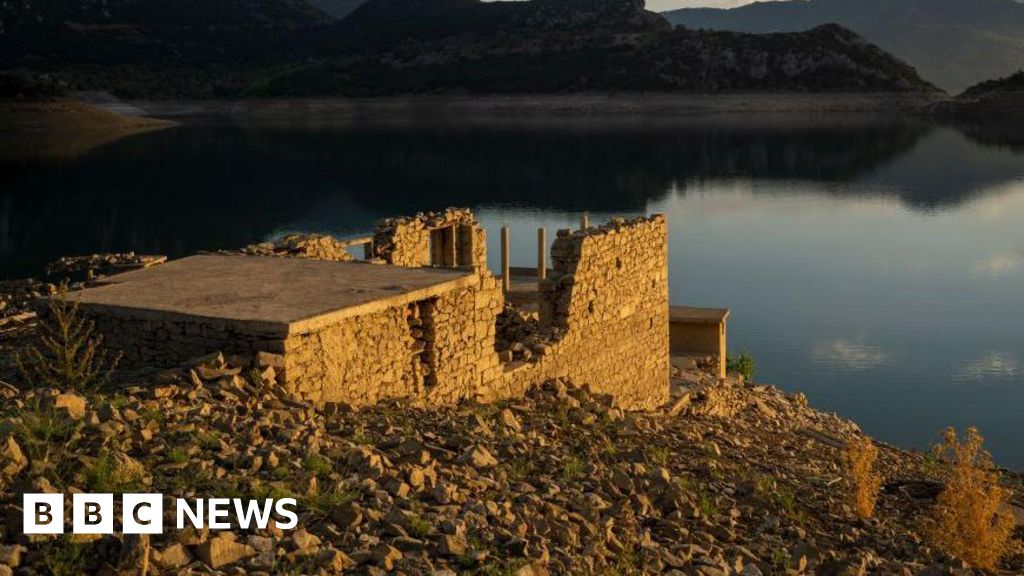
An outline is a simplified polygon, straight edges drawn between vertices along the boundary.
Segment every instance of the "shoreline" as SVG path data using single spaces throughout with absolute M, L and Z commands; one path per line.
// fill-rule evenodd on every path
M 928 114 L 930 109 L 949 98 L 939 94 L 854 93 L 643 94 L 578 93 L 574 94 L 541 94 L 461 96 L 437 95 L 348 99 L 344 98 L 260 99 L 244 100 L 133 100 L 127 103 L 153 117 L 172 119 L 225 119 L 275 122 L 302 119 L 314 119 L 318 121 L 347 121 L 388 117 L 427 120 L 484 118 L 510 114 L 516 117 L 540 120 L 597 117 L 637 117 L 680 118 L 721 114 L 768 115 L 849 113 L 854 114 Z
M 94 561 L 123 566 L 132 558 L 146 557 L 153 574 L 172 574 L 187 566 L 265 571 L 313 564 L 331 573 L 362 567 L 370 573 L 399 570 L 409 573 L 457 574 L 453 569 L 524 576 L 570 573 L 756 575 L 787 573 L 850 574 L 987 574 L 931 546 L 923 534 L 944 483 L 943 465 L 923 455 L 873 440 L 882 481 L 873 519 L 861 519 L 851 510 L 852 481 L 844 466 L 848 441 L 870 441 L 854 422 L 809 406 L 802 394 L 735 380 L 712 384 L 694 372 L 676 371 L 676 393 L 663 409 L 625 412 L 606 397 L 558 379 L 537 384 L 523 396 L 490 404 L 467 402 L 455 407 L 424 407 L 398 399 L 357 409 L 341 406 L 318 407 L 289 397 L 244 357 L 216 354 L 138 379 L 119 393 L 60 394 L 54 408 L 76 432 L 86 491 L 146 489 L 173 497 L 217 496 L 226 491 L 243 498 L 296 498 L 299 511 L 298 530 L 240 529 L 196 533 L 168 531 L 131 547 L 81 545 Z M 12 481 L 59 491 L 66 476 L 35 467 L 24 456 L 8 466 Z M 1024 565 L 1024 544 L 1014 539 L 998 574 L 1019 574 Z M 0 388 L 0 398 L 24 397 L 27 406 L 47 406 L 39 398 L 47 391 Z M 1007 474 L 1015 496 L 1007 513 L 1024 527 L 1019 474 Z M 113 461 L 112 485 L 98 483 L 92 469 Z M 233 381 L 253 394 L 225 394 L 225 380 Z M 20 489 L 0 493 L 0 503 L 15 505 Z M 26 540 L 24 551 L 38 552 L 43 545 Z M 24 564 L 34 565 L 40 554 L 25 554 Z
M 36 157 L 70 157 L 125 137 L 174 127 L 180 124 L 174 120 L 137 116 L 129 116 L 94 106 L 76 99 L 70 98 L 50 101 L 28 102 L 0 102 L 0 126 L 5 127 L 0 137 L 0 157 L 6 159 Z

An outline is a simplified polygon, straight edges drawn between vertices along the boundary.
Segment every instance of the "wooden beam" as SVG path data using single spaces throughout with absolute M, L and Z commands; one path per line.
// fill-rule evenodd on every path
M 542 280 L 546 279 L 546 229 L 542 227 L 538 229 L 538 241 L 537 264 L 537 276 L 538 280 Z
M 510 259 L 509 230 L 508 225 L 501 228 L 501 272 L 503 293 L 508 293 L 510 289 Z

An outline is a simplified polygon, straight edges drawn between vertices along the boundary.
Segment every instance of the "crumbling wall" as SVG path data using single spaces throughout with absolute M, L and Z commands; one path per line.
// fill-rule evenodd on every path
M 481 258 L 474 282 L 415 302 L 401 301 L 298 334 L 260 332 L 259 327 L 224 323 L 201 318 L 123 317 L 115 313 L 98 315 L 100 332 L 109 335 L 111 347 L 127 352 L 126 364 L 145 366 L 172 365 L 217 349 L 230 353 L 270 352 L 281 355 L 280 380 L 296 395 L 317 402 L 343 402 L 360 407 L 390 397 L 413 398 L 427 404 L 447 404 L 474 397 L 486 400 L 522 394 L 528 387 L 550 378 L 566 377 L 597 392 L 612 394 L 623 408 L 655 408 L 668 400 L 669 334 L 667 227 L 664 215 L 628 220 L 617 219 L 602 227 L 559 232 L 552 248 L 553 274 L 541 284 L 539 329 L 520 342 L 503 342 L 501 354 L 495 350 L 497 321 L 506 306 L 499 282 L 483 265 L 482 233 L 468 212 L 451 211 L 438 215 L 394 220 L 386 227 L 389 240 L 375 242 L 374 249 L 395 264 L 423 261 L 422 234 L 436 224 L 455 221 L 473 231 L 474 242 L 466 257 Z
M 632 220 L 615 219 L 605 226 L 572 232 L 560 230 L 552 248 L 553 276 L 541 285 L 540 325 L 555 335 L 550 343 L 533 343 L 530 361 L 509 364 L 502 376 L 488 384 L 485 391 L 494 396 L 520 395 L 531 384 L 551 377 L 567 377 L 596 391 L 613 395 L 622 406 L 630 408 L 654 408 L 667 401 L 669 393 L 669 329 L 667 223 L 663 214 Z
M 486 375 L 492 378 L 501 371 L 494 347 L 496 325 L 495 320 L 504 303 L 499 281 L 487 272 L 482 274 L 478 284 L 447 293 L 429 302 L 426 315 L 427 363 L 433 372 L 428 381 L 426 400 L 430 403 L 443 404 L 477 396 Z
M 418 267 L 435 265 L 444 266 L 466 266 L 481 270 L 486 269 L 486 235 L 469 209 L 461 208 L 450 208 L 442 212 L 428 212 L 409 217 L 383 219 L 378 225 L 373 237 L 371 257 L 397 266 Z
M 422 357 L 428 372 L 420 388 L 396 387 L 400 395 L 414 396 L 429 404 L 446 404 L 474 396 L 485 400 L 518 395 L 536 383 L 555 377 L 566 377 L 595 391 L 613 395 L 621 406 L 634 409 L 654 408 L 667 402 L 669 391 L 669 328 L 667 222 L 663 215 L 631 220 L 615 219 L 604 226 L 571 232 L 560 230 L 552 248 L 553 277 L 541 284 L 540 334 L 517 346 L 529 352 L 495 351 L 496 322 L 505 305 L 498 280 L 481 267 L 480 283 L 452 291 L 422 303 L 425 353 Z

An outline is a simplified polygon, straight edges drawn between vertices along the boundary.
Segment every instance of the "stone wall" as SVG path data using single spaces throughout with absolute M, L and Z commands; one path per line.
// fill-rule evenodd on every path
M 108 311 L 96 315 L 100 332 L 107 335 L 109 346 L 126 351 L 126 365 L 157 366 L 177 363 L 218 350 L 228 353 L 269 352 L 280 355 L 280 380 L 296 395 L 312 401 L 367 405 L 389 397 L 414 398 L 425 404 L 450 404 L 466 398 L 489 400 L 522 394 L 528 387 L 554 377 L 566 377 L 593 390 L 613 395 L 622 407 L 637 409 L 657 407 L 667 401 L 669 389 L 669 322 L 666 217 L 659 215 L 627 221 L 617 219 L 602 227 L 559 232 L 551 251 L 553 275 L 541 284 L 539 327 L 529 340 L 502 343 L 502 354 L 495 350 L 497 322 L 506 305 L 499 282 L 483 265 L 483 235 L 468 212 L 451 211 L 438 215 L 392 220 L 377 233 L 390 239 L 373 244 L 379 256 L 396 263 L 423 262 L 423 233 L 439 223 L 460 222 L 474 233 L 466 257 L 481 258 L 472 281 L 417 301 L 400 299 L 355 316 L 344 317 L 301 333 L 291 333 L 292 327 L 260 330 L 260 326 L 154 313 L 153 317 L 125 316 Z
M 530 385 L 551 377 L 567 377 L 596 391 L 614 395 L 619 404 L 628 408 L 654 408 L 667 401 L 669 394 L 669 330 L 667 224 L 663 215 L 629 221 L 617 219 L 602 227 L 572 232 L 560 231 L 552 248 L 553 276 L 542 285 L 540 320 L 541 329 L 557 335 L 547 344 L 534 343 L 530 360 L 508 365 L 500 377 L 487 383 L 485 390 L 493 396 L 512 396 L 520 394 Z
M 494 346 L 496 325 L 495 321 L 504 304 L 500 283 L 488 272 L 483 272 L 478 285 L 453 291 L 429 302 L 427 318 L 427 362 L 433 371 L 432 377 L 428 380 L 427 403 L 450 403 L 466 398 L 477 397 L 486 374 L 493 377 L 500 364 Z
M 422 338 L 417 339 L 414 326 L 420 315 L 419 306 L 415 303 L 385 309 L 379 312 L 352 317 L 310 333 L 289 336 L 284 342 L 284 377 L 290 391 L 305 399 L 319 401 L 345 402 L 355 406 L 371 404 L 383 398 L 415 396 L 422 393 L 425 368 L 421 357 L 424 348 Z
M 463 208 L 450 208 L 442 212 L 428 212 L 409 217 L 383 219 L 378 225 L 373 238 L 371 256 L 386 263 L 405 267 L 440 266 L 452 267 L 465 266 L 482 270 L 486 268 L 486 232 L 481 228 L 470 210 Z
M 129 313 L 122 313 L 115 309 L 95 306 L 84 306 L 80 309 L 84 316 L 95 322 L 96 333 L 103 335 L 105 348 L 123 355 L 118 366 L 129 369 L 175 365 L 215 351 L 221 351 L 228 354 L 242 354 L 249 355 L 259 352 L 284 353 L 282 338 L 279 334 L 239 324 L 219 321 L 215 319 L 157 313 L 143 314 L 133 310 Z

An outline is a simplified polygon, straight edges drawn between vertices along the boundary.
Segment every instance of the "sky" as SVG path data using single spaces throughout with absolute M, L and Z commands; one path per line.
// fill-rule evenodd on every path
M 753 0 L 647 0 L 647 9 L 654 11 L 662 11 L 680 8 L 703 7 L 730 8 L 750 3 Z

